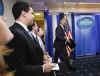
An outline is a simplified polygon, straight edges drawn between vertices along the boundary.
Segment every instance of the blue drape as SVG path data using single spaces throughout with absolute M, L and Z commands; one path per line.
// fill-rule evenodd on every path
M 45 37 L 46 45 L 46 49 L 50 56 L 53 57 L 54 53 L 53 48 L 53 37 L 52 24 L 52 15 L 47 11 L 44 12 L 44 17 L 45 31 Z
M 100 52 L 99 43 L 100 45 L 100 40 L 98 40 L 100 37 L 98 33 L 99 33 L 99 30 L 98 30 L 100 27 L 99 25 L 100 23 L 98 23 L 100 19 L 100 17 L 96 16 L 94 15 L 96 14 L 74 14 L 75 26 L 75 40 L 77 44 L 75 51 L 76 56 L 77 56 L 92 55 L 97 53 L 95 52 Z
M 4 8 L 2 0 L 0 0 L 0 15 L 1 17 L 4 13 Z
M 57 27 L 60 23 L 60 18 L 59 14 L 56 15 L 57 21 Z
M 75 42 L 75 22 L 74 17 L 74 13 L 71 13 L 71 17 L 72 29 L 72 36 Z M 75 48 L 74 50 L 71 54 L 71 58 L 74 59 L 75 59 L 76 54 L 75 53 Z
M 95 18 L 95 23 L 97 27 L 96 32 L 97 30 L 97 35 L 96 44 L 97 42 L 96 49 L 96 53 L 100 53 L 100 14 L 94 14 Z

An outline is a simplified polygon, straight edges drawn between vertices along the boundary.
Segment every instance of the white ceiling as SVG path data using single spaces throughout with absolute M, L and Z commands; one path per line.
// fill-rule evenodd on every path
M 25 0 L 23 1 L 34 2 L 90 2 L 94 3 L 97 2 L 95 3 L 100 3 L 100 0 Z
M 31 5 L 32 3 L 32 7 L 35 9 L 41 10 L 48 9 L 52 11 L 56 11 L 57 13 L 57 11 L 62 12 L 60 11 L 74 12 L 100 12 L 100 0 L 24 0 L 22 1 L 26 1 L 30 3 Z

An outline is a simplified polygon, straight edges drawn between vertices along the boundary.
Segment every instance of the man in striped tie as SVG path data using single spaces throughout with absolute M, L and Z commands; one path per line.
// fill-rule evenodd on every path
M 66 38 L 66 36 L 69 37 L 67 35 L 69 30 L 70 30 L 67 20 L 65 17 L 62 17 L 60 20 L 60 24 L 57 26 L 55 35 L 56 37 L 54 43 L 55 51 L 54 62 L 56 62 L 57 64 L 59 56 L 61 56 L 60 60 L 61 58 L 62 62 L 63 60 L 69 70 L 72 71 L 76 70 L 71 66 L 70 61 L 69 54 L 70 56 L 70 54 L 66 48 L 66 41 L 70 42 L 68 38 Z

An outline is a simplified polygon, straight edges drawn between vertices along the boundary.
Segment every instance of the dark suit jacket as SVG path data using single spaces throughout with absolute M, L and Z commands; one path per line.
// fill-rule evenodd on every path
M 66 45 L 65 44 L 66 39 L 65 36 L 65 31 L 67 33 L 70 29 L 68 25 L 67 27 L 66 25 L 65 30 L 60 26 L 62 25 L 58 25 L 56 29 L 56 34 L 55 32 L 56 36 L 56 37 L 54 41 L 54 47 L 57 48 L 65 48 Z
M 37 44 L 29 35 L 27 31 L 25 31 L 25 29 L 23 27 L 16 23 L 14 23 L 14 25 L 10 27 L 11 32 L 15 35 L 14 36 L 13 40 L 12 40 L 6 45 L 10 48 L 13 48 L 14 50 L 12 53 L 7 56 L 4 57 L 4 58 L 6 62 L 9 66 L 11 69 L 16 71 L 15 74 L 15 76 L 41 76 L 42 74 L 42 66 L 41 66 L 43 63 L 43 55 L 42 50 Z
M 64 38 L 65 34 L 63 28 L 62 29 L 61 25 L 58 25 L 56 29 L 55 36 L 56 34 L 56 37 L 54 41 L 54 47 L 57 48 L 64 48 L 65 47 L 65 43 L 66 39 Z

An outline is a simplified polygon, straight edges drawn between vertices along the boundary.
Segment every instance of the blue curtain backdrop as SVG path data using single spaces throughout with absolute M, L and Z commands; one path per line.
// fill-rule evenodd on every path
M 46 45 L 46 49 L 50 56 L 53 57 L 54 56 L 53 45 L 53 37 L 52 24 L 52 15 L 48 12 L 50 11 L 45 11 L 44 13 L 44 17 L 45 31 L 45 37 Z
M 72 36 L 75 42 L 75 24 L 74 17 L 74 13 L 71 13 L 71 17 L 72 29 Z M 73 60 L 74 59 L 75 59 L 76 54 L 75 53 L 75 48 L 71 55 Z
M 59 12 L 56 16 L 57 20 L 57 27 L 60 23 L 60 16 Z
M 99 23 L 100 25 L 99 19 L 100 21 L 100 16 L 98 16 L 94 14 L 74 14 L 74 21 L 76 21 L 72 24 L 76 27 L 74 27 L 75 33 L 75 40 L 77 44 L 75 51 L 75 55 L 77 56 L 92 55 L 97 53 L 98 52 L 99 54 L 100 50 L 100 46 L 99 48 L 100 44 L 99 46 L 100 42 L 99 29 L 100 28 Z
M 0 0 L 0 16 L 3 16 L 4 12 L 4 8 L 2 0 Z
M 96 44 L 97 42 L 96 49 L 96 53 L 100 53 L 100 13 L 98 14 L 94 14 L 95 18 L 95 22 L 97 27 L 96 32 L 97 30 L 97 35 Z

